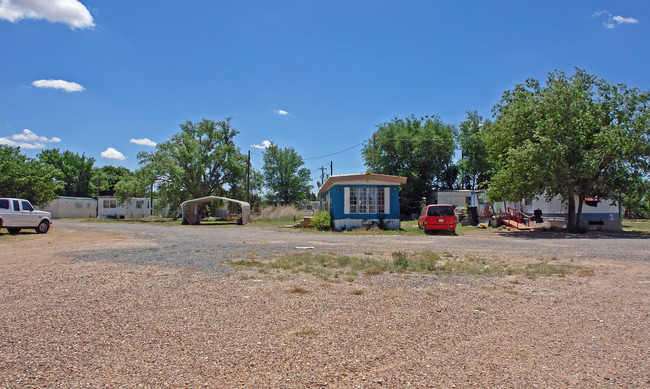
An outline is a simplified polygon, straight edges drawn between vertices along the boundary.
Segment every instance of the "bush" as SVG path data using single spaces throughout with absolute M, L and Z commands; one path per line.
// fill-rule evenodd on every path
M 325 211 L 318 211 L 314 216 L 312 220 L 312 224 L 317 230 L 324 231 L 330 230 L 331 224 L 331 218 L 329 212 Z

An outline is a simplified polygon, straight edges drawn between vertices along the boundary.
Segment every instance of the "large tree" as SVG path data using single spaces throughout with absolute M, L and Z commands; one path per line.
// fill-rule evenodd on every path
M 456 134 L 461 153 L 461 159 L 457 162 L 461 177 L 461 185 L 462 189 L 477 189 L 478 186 L 489 180 L 491 167 L 485 137 L 487 129 L 491 124 L 489 120 L 485 120 L 475 111 L 466 111 L 466 120 L 460 123 Z
M 273 144 L 264 151 L 264 163 L 263 170 L 265 186 L 268 190 L 267 198 L 269 202 L 276 204 L 292 204 L 304 199 L 308 199 L 312 187 L 309 185 L 310 177 L 310 171 L 305 168 L 301 168 L 304 164 L 302 157 L 291 147 L 285 148 L 281 148 Z
M 580 226 L 582 208 L 585 198 L 594 196 L 615 200 L 635 182 L 648 173 L 650 150 L 650 94 L 621 84 L 615 85 L 577 68 L 575 74 L 568 77 L 561 71 L 550 72 L 545 87 L 533 78 L 504 93 L 499 103 L 494 107 L 495 121 L 488 131 L 488 144 L 492 159 L 497 163 L 497 170 L 490 183 L 489 193 L 494 200 L 518 201 L 526 197 L 545 194 L 548 199 L 558 195 L 568 204 L 568 228 L 573 229 Z
M 9 197 L 25 198 L 36 204 L 41 205 L 49 202 L 58 196 L 56 193 L 64 185 L 56 179 L 61 174 L 55 167 L 27 157 L 19 153 L 21 148 L 0 145 L 0 194 Z
M 57 190 L 57 194 L 65 196 L 88 197 L 95 194 L 96 185 L 92 182 L 94 158 L 85 157 L 85 154 L 80 155 L 67 150 L 61 153 L 58 149 L 45 149 L 37 156 L 41 162 L 55 167 L 59 172 L 56 178 L 64 184 L 62 188 Z
M 372 168 L 374 162 L 376 173 L 403 176 L 407 178 L 407 183 L 401 187 L 400 200 L 400 210 L 403 216 L 419 212 L 421 198 L 429 196 L 434 189 L 448 189 L 455 179 L 455 168 L 452 162 L 455 146 L 453 135 L 454 129 L 453 125 L 444 123 L 438 116 L 428 116 L 417 118 L 412 115 L 402 119 L 395 118 L 391 121 L 379 125 L 371 140 L 366 142 L 363 148 L 362 153 L 366 167 Z
M 138 158 L 156 180 L 158 189 L 158 199 L 168 204 L 171 209 L 177 209 L 182 201 L 211 195 L 224 196 L 231 190 L 238 192 L 237 188 L 245 186 L 246 169 L 247 163 L 246 158 L 234 143 L 234 138 L 239 132 L 230 126 L 230 117 L 222 121 L 203 120 L 197 123 L 187 121 L 180 125 L 181 131 L 166 141 L 158 144 L 156 152 L 140 152 Z
M 92 181 L 95 191 L 94 195 L 98 193 L 100 195 L 114 196 L 116 185 L 122 180 L 133 175 L 133 174 L 127 167 L 107 165 L 100 168 L 93 168 Z M 99 190 L 96 189 L 99 184 Z

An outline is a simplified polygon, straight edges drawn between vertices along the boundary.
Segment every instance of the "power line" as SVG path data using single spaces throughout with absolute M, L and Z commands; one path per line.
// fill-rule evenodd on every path
M 303 158 L 303 160 L 311 160 L 316 159 L 323 158 L 335 155 L 351 150 L 364 144 L 364 142 L 362 142 L 358 144 L 341 151 L 336 152 L 325 155 L 320 156 L 316 157 L 307 158 Z

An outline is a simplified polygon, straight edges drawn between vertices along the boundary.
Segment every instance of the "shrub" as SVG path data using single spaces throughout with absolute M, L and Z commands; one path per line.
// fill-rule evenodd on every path
M 317 230 L 324 231 L 330 230 L 331 222 L 331 217 L 328 211 L 318 211 L 314 216 L 312 220 L 312 224 Z

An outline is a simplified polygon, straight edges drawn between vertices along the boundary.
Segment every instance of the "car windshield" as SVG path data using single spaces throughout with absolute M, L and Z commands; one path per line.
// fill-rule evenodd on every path
M 430 207 L 429 206 L 427 215 L 430 216 L 454 216 L 454 212 L 452 207 L 450 206 L 438 206 L 436 207 Z

